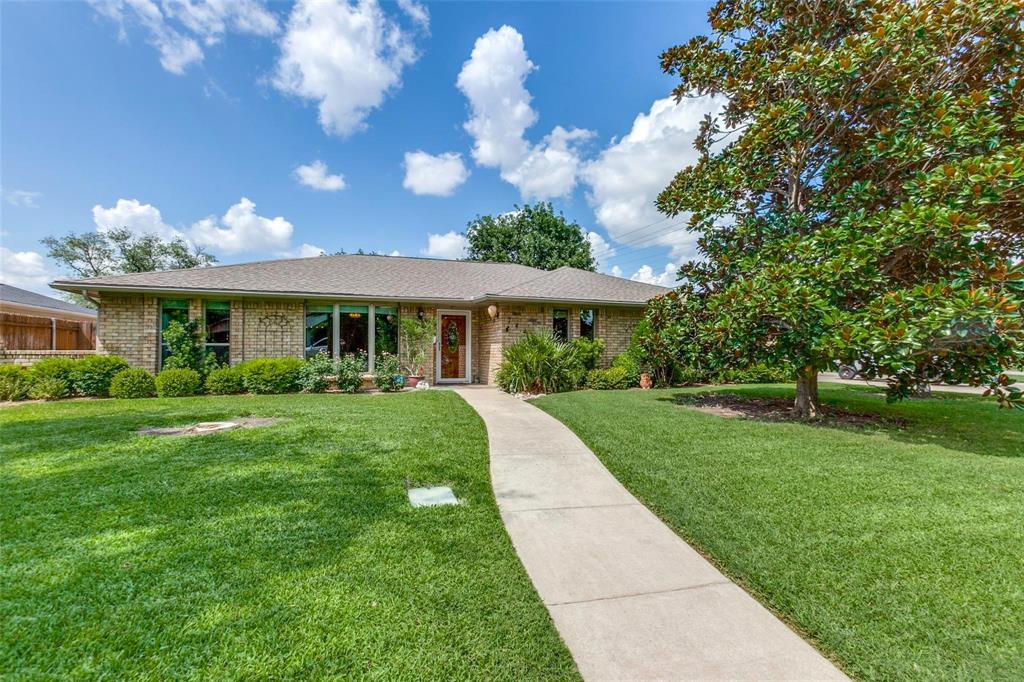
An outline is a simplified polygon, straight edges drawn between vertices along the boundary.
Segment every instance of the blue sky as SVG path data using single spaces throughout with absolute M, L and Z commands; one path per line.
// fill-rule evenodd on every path
M 703 113 L 716 111 L 721 102 L 696 98 L 677 105 L 668 97 L 674 81 L 658 71 L 658 52 L 706 30 L 705 3 L 428 3 L 347 3 L 339 0 L 299 3 L 127 0 L 116 2 L 6 2 L 0 5 L 0 145 L 2 276 L 7 283 L 43 291 L 47 280 L 61 273 L 37 241 L 43 236 L 125 226 L 137 231 L 182 236 L 209 249 L 224 263 L 360 249 L 457 258 L 463 243 L 458 234 L 475 215 L 501 213 L 524 201 L 548 200 L 589 231 L 604 272 L 667 284 L 676 264 L 693 254 L 693 239 L 653 209 L 653 198 L 678 169 L 695 160 L 691 142 Z

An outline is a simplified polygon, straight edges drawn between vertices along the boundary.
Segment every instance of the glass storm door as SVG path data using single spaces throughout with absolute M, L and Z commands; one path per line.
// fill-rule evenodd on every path
M 440 368 L 439 381 L 468 381 L 468 376 L 467 372 L 469 347 L 468 342 L 468 313 L 440 313 L 439 345 Z

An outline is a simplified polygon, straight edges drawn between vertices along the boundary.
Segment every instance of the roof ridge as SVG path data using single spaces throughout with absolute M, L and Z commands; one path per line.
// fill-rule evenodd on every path
M 554 270 L 544 270 L 536 268 L 532 268 L 532 266 L 523 266 L 526 267 L 530 267 L 531 269 L 540 270 L 542 273 L 535 277 L 515 284 L 495 292 L 490 292 L 485 295 L 500 295 L 505 292 L 537 281 L 546 277 L 561 269 L 569 266 L 563 266 Z

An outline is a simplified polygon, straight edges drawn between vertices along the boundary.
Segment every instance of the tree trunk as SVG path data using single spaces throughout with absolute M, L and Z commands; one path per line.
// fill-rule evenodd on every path
M 818 371 L 812 366 L 808 366 L 799 370 L 797 375 L 796 394 L 794 405 L 794 412 L 800 419 L 813 419 L 819 417 L 820 407 L 818 392 Z

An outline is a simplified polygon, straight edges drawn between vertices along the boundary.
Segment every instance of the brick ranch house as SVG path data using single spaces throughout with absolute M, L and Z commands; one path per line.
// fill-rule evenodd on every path
M 400 341 L 399 320 L 409 315 L 433 321 L 437 333 L 424 373 L 428 380 L 443 383 L 494 383 L 504 348 L 529 330 L 548 331 L 568 340 L 583 336 L 605 339 L 606 348 L 601 363 L 606 366 L 626 348 L 647 301 L 669 289 L 569 267 L 546 271 L 520 265 L 368 255 L 339 255 L 57 281 L 51 287 L 84 294 L 98 304 L 97 352 L 120 355 L 136 366 L 157 373 L 163 356 L 161 332 L 171 320 L 198 319 L 203 326 L 207 347 L 230 365 L 261 357 L 307 357 L 322 351 L 334 356 L 364 350 L 371 372 L 375 355 L 396 351 L 405 362 L 407 355 Z

